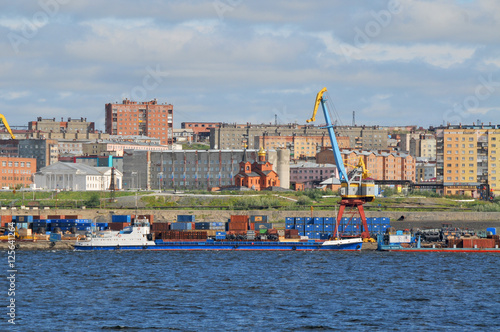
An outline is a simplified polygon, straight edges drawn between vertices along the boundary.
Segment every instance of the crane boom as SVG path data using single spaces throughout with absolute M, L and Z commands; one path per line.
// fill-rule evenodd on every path
M 339 172 L 339 176 L 341 183 L 348 183 L 349 179 L 345 168 L 340 150 L 336 139 L 335 134 L 326 103 L 326 99 L 322 97 L 327 90 L 328 89 L 324 88 L 317 94 L 314 108 L 312 117 L 305 122 L 309 123 L 315 121 L 315 119 L 319 105 L 321 104 L 323 110 L 326 123 L 326 127 L 325 127 L 328 131 L 333 151 L 335 164 Z
M 11 129 L 4 115 L 2 114 L 0 114 L 0 124 L 3 124 L 7 130 L 10 135 L 12 139 L 14 139 L 16 138 Z

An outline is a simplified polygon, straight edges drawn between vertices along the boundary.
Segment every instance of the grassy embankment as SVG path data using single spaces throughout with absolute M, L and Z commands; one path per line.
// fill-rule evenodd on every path
M 141 207 L 156 209 L 194 209 L 249 210 L 309 210 L 312 205 L 315 210 L 331 210 L 338 205 L 339 197 L 330 192 L 323 192 L 314 190 L 303 192 L 286 192 L 282 193 L 270 192 L 227 192 L 213 193 L 205 191 L 192 191 L 186 192 L 182 195 L 169 195 L 150 192 L 137 192 Z M 41 208 L 45 207 L 58 208 L 80 208 L 84 205 L 88 208 L 110 208 L 114 209 L 125 208 L 131 208 L 135 206 L 135 200 L 129 196 L 135 196 L 136 192 L 124 191 L 115 192 L 116 202 L 110 202 L 111 192 L 15 192 L 9 191 L 0 193 L 0 205 L 6 207 L 35 206 Z M 427 197 L 413 193 L 406 197 L 394 195 L 387 197 L 376 198 L 373 202 L 365 204 L 365 209 L 369 211 L 441 211 L 500 212 L 500 199 L 494 202 L 472 201 L 466 197 Z

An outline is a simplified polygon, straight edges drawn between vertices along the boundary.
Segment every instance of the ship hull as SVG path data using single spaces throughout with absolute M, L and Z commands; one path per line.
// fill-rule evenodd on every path
M 75 250 L 230 250 L 253 251 L 274 251 L 278 250 L 285 251 L 360 251 L 363 244 L 358 242 L 324 245 L 320 242 L 263 242 L 239 241 L 229 241 L 201 242 L 181 241 L 179 242 L 167 242 L 151 245 L 124 245 L 120 246 L 116 245 L 75 245 Z

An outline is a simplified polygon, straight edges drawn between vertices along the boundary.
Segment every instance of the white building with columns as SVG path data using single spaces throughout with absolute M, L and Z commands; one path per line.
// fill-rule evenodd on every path
M 34 184 L 36 188 L 51 190 L 89 191 L 98 191 L 109 190 L 112 176 L 112 167 L 94 167 L 78 163 L 71 163 L 59 162 L 43 168 L 34 175 Z M 122 189 L 122 182 L 123 174 L 115 168 L 114 173 L 115 190 Z

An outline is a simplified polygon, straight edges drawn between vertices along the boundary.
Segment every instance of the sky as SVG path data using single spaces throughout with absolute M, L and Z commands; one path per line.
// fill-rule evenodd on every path
M 259 0 L 170 1 L 152 0 L 38 0 L 0 0 L 0 111 L 12 126 L 24 126 L 38 118 L 84 118 L 95 123 L 97 129 L 104 130 L 104 105 L 128 98 L 137 101 L 157 100 L 174 106 L 174 128 L 180 128 L 181 122 L 198 121 L 237 123 L 303 123 L 311 116 L 317 92 L 326 86 L 329 99 L 335 110 L 337 124 L 352 125 L 354 111 L 356 124 L 390 126 L 415 125 L 425 127 L 447 124 L 500 123 L 500 2 L 496 0 L 443 0 L 439 1 L 395 0 L 386 1 L 286 0 L 265 1 Z M 320 114 L 316 123 L 320 124 L 323 118 Z

